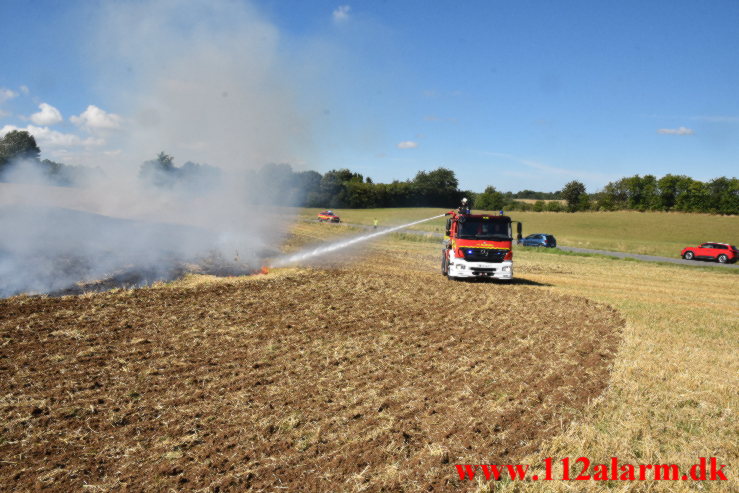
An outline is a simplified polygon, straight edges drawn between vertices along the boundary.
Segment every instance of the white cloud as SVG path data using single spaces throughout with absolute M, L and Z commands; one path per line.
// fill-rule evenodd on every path
M 91 137 L 84 139 L 74 134 L 64 133 L 51 129 L 45 126 L 41 127 L 33 125 L 29 125 L 24 128 L 17 127 L 13 125 L 6 125 L 0 129 L 0 137 L 4 136 L 8 133 L 14 130 L 24 130 L 29 132 L 36 140 L 38 145 L 42 150 L 46 147 L 97 147 L 105 145 L 105 140 Z
M 78 116 L 74 116 L 70 117 L 70 121 L 76 125 L 89 131 L 104 130 L 111 130 L 120 128 L 122 118 L 118 115 L 111 113 L 109 113 L 93 105 L 89 105 L 85 111 Z
M 41 103 L 38 108 L 42 111 L 32 114 L 30 118 L 33 123 L 44 126 L 53 125 L 63 121 L 62 115 L 58 109 L 46 103 Z
M 11 115 L 11 113 L 0 109 L 0 118 L 3 118 Z
M 26 85 L 22 85 L 20 86 L 20 90 L 24 95 L 28 95 L 30 91 L 28 87 Z
M 400 149 L 409 149 L 416 148 L 418 147 L 418 143 L 413 141 L 404 141 L 399 143 L 398 143 L 396 147 Z
M 333 20 L 338 23 L 347 21 L 349 18 L 349 13 L 352 8 L 348 5 L 341 5 L 334 10 L 332 14 Z
M 669 129 L 665 128 L 657 130 L 657 133 L 667 135 L 691 135 L 695 132 L 691 129 L 682 126 L 676 129 Z
M 2 103 L 18 96 L 18 93 L 15 92 L 9 89 L 1 88 L 0 89 L 0 103 Z

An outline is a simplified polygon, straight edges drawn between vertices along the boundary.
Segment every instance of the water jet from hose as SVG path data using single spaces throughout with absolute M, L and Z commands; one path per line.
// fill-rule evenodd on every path
M 300 252 L 275 259 L 270 265 L 273 267 L 281 267 L 291 264 L 298 263 L 311 258 L 316 257 L 342 249 L 358 243 L 362 242 L 425 222 L 434 219 L 445 216 L 443 214 L 393 227 L 380 231 L 346 240 L 342 240 L 338 242 L 327 245 L 316 247 L 310 250 Z

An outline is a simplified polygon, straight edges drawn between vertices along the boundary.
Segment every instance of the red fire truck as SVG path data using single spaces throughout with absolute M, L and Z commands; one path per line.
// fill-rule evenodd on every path
M 509 216 L 488 214 L 465 214 L 450 210 L 448 216 L 442 253 L 441 273 L 451 278 L 490 278 L 508 280 L 513 278 L 512 221 Z M 522 238 L 522 224 L 517 221 L 517 238 Z

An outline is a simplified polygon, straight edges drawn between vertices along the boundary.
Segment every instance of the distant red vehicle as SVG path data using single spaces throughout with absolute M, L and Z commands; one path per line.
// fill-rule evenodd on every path
M 739 257 L 739 249 L 735 246 L 723 243 L 704 243 L 697 247 L 687 247 L 682 250 L 681 257 L 687 260 L 695 260 L 699 259 L 708 260 L 714 260 L 720 263 L 727 263 L 736 262 Z
M 318 221 L 321 222 L 330 222 L 339 223 L 340 221 L 340 217 L 329 210 L 325 211 L 323 211 L 318 214 Z

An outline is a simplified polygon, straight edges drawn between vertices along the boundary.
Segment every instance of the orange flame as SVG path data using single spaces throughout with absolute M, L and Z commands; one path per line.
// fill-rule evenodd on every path
M 269 273 L 269 269 L 265 266 L 264 266 L 260 269 L 260 273 L 265 275 Z

